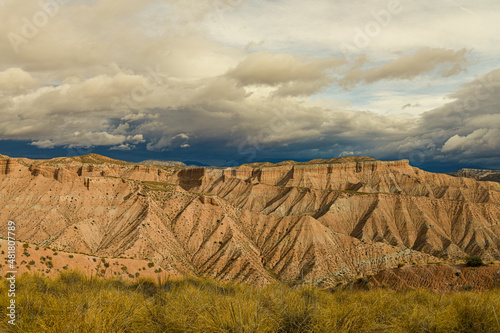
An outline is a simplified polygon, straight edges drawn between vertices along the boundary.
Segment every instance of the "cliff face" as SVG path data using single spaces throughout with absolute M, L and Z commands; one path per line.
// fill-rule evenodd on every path
M 450 175 L 458 177 L 465 177 L 470 178 L 481 181 L 489 181 L 500 182 L 500 170 L 492 170 L 472 169 L 462 169 L 457 172 L 451 173 Z
M 425 262 L 444 258 L 452 260 L 471 254 L 480 254 L 486 259 L 500 259 L 500 184 L 425 172 L 409 165 L 407 161 L 382 162 L 373 160 L 347 161 L 330 160 L 274 165 L 249 165 L 221 170 L 215 169 L 136 165 L 92 155 L 88 157 L 42 161 L 11 159 L 0 160 L 0 220 L 15 220 L 18 227 L 18 239 L 64 250 L 113 257 L 122 256 L 154 261 L 167 272 L 210 275 L 223 279 L 237 279 L 258 284 L 270 283 L 276 277 L 287 280 L 310 280 L 327 284 L 393 267 L 399 262 Z M 5 224 L 0 226 L 0 235 L 6 236 Z

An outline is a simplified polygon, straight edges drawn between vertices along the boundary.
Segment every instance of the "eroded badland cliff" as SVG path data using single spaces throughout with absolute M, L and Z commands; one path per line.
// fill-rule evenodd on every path
M 174 166 L 137 165 L 91 154 L 86 156 L 45 160 L 33 160 L 0 156 L 0 222 L 0 236 L 6 238 L 8 220 L 17 222 L 17 240 L 70 253 L 78 252 L 106 258 L 132 258 L 142 263 L 151 262 L 165 274 L 177 275 L 190 274 L 214 276 L 222 280 L 238 280 L 262 285 L 276 279 L 313 281 L 328 284 L 394 267 L 399 263 L 424 263 L 441 260 L 452 261 L 468 255 L 480 255 L 486 260 L 500 260 L 500 183 L 470 179 L 426 172 L 409 165 L 407 160 L 387 162 L 355 157 L 299 163 L 293 162 L 254 164 L 225 169 L 187 168 Z

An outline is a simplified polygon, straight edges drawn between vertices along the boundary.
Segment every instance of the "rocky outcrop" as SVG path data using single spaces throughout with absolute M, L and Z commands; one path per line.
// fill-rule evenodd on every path
M 500 182 L 500 170 L 492 170 L 472 169 L 462 169 L 457 172 L 451 173 L 449 174 L 456 177 L 463 177 L 470 178 L 481 181 L 489 181 Z
M 2 159 L 4 160 L 0 160 L 0 176 L 21 177 L 25 175 L 26 167 L 15 160 L 13 159 Z

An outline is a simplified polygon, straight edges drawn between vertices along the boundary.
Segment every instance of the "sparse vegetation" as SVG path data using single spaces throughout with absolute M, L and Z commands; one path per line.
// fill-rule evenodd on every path
M 484 265 L 484 263 L 481 257 L 479 256 L 470 256 L 466 258 L 465 257 L 465 262 L 466 266 L 473 267 L 479 267 Z
M 291 287 L 281 284 L 259 287 L 233 283 L 222 283 L 204 278 L 192 278 L 172 279 L 157 282 L 140 277 L 131 283 L 117 278 L 108 279 L 89 277 L 74 271 L 63 271 L 59 277 L 49 278 L 31 273 L 19 277 L 17 281 L 18 292 L 16 306 L 18 316 L 15 329 L 24 332 L 111 332 L 145 332 L 476 332 L 499 332 L 500 289 L 481 293 L 468 291 L 440 294 L 419 290 L 400 292 L 379 289 L 368 291 L 337 291 L 333 293 L 309 286 Z M 3 277 L 0 284 L 0 308 L 5 309 L 9 301 L 7 282 Z M 4 319 L 0 324 L 0 331 L 12 331 Z
M 146 181 L 142 181 L 144 182 L 140 182 L 144 185 L 150 190 L 161 191 L 165 192 L 169 192 L 175 189 L 176 184 L 163 182 Z

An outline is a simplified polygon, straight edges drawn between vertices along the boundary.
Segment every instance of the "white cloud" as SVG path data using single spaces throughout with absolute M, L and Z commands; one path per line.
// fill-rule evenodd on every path
M 34 88 L 40 84 L 40 81 L 32 76 L 31 74 L 25 71 L 20 68 L 10 68 L 0 73 L 0 89 L 12 93 L 20 93 L 23 91 Z
M 127 143 L 128 144 L 123 144 L 116 146 L 111 147 L 110 150 L 128 151 L 136 147 Z
M 455 135 L 446 141 L 442 148 L 442 152 L 448 152 L 457 151 L 461 153 L 478 153 L 486 151 L 500 151 L 500 129 L 492 129 L 480 128 L 465 136 Z

